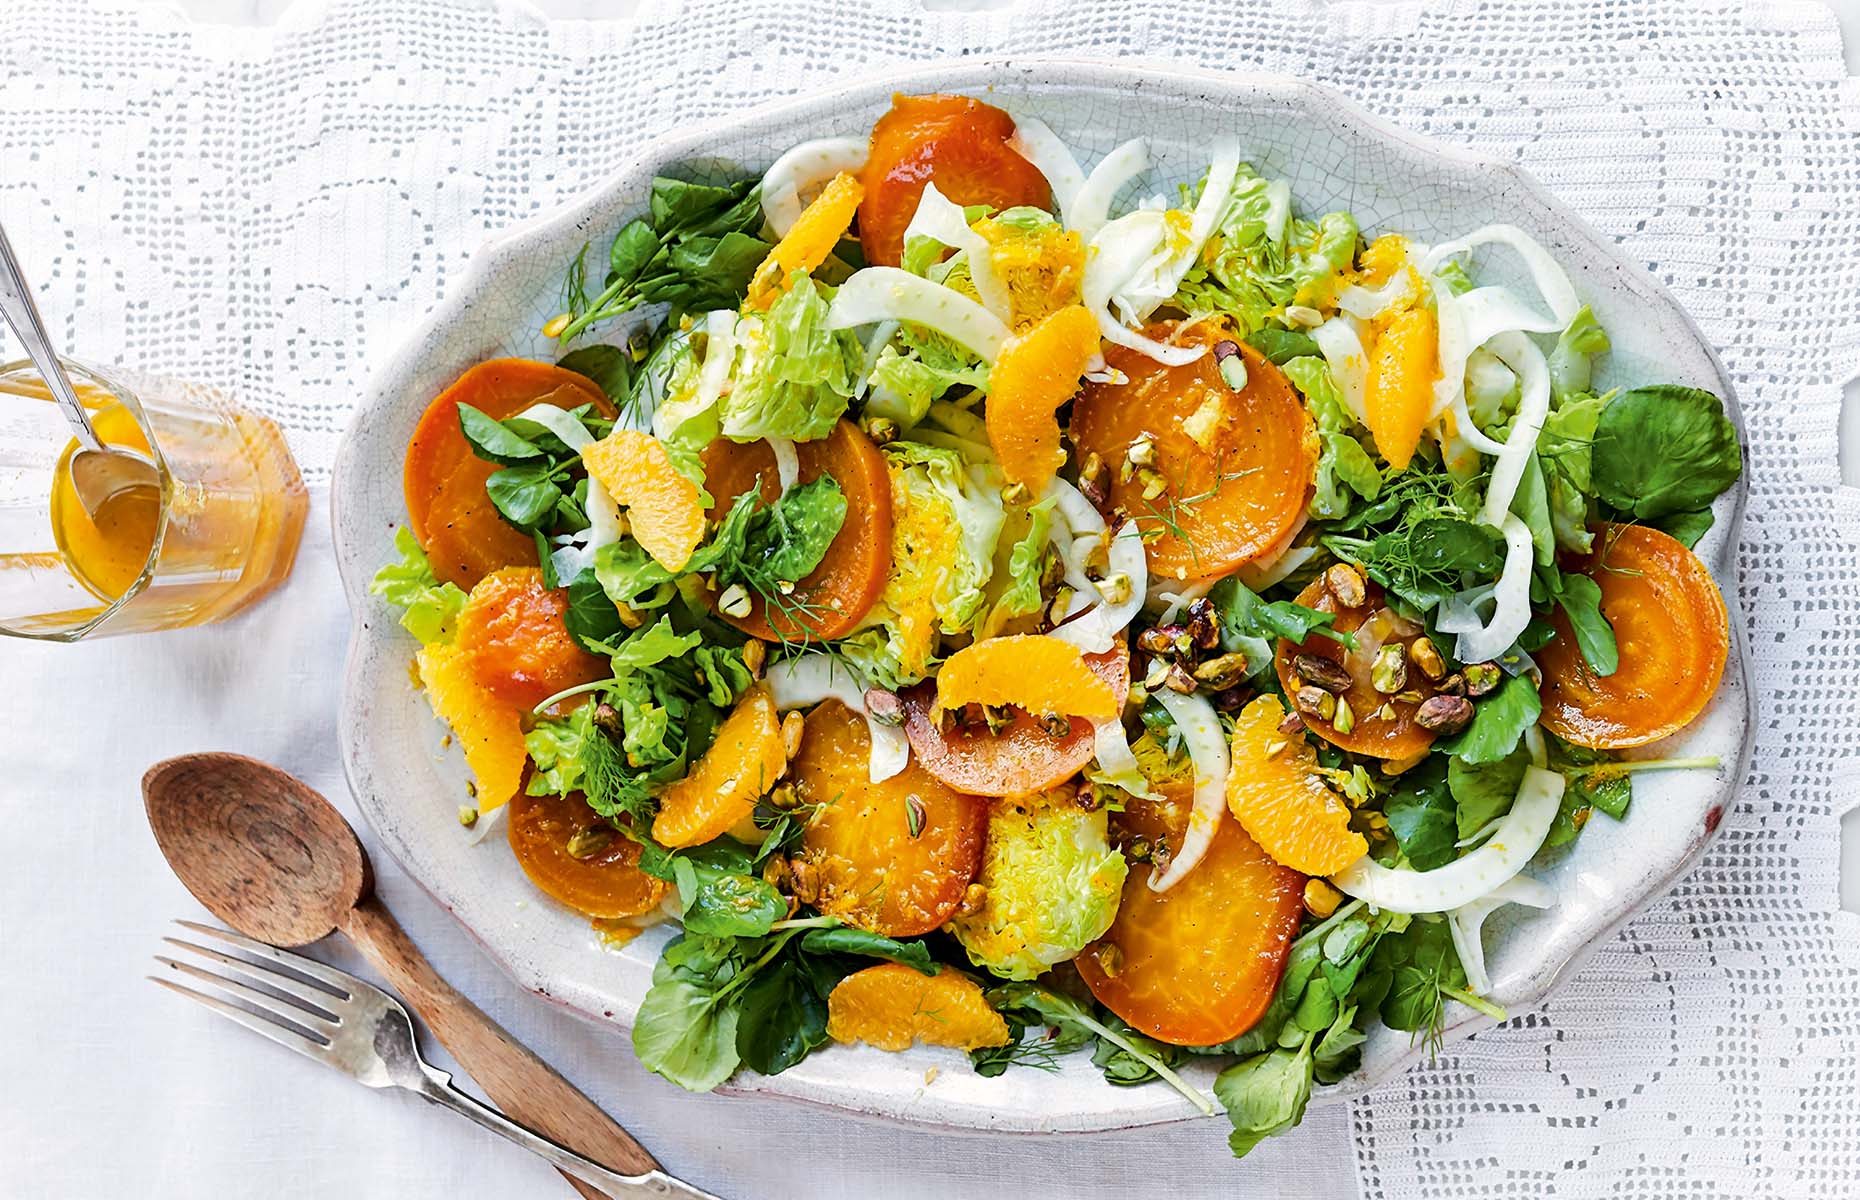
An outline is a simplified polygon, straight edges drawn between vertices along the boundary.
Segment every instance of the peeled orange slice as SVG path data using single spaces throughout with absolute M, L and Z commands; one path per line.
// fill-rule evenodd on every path
M 748 289 L 747 300 L 751 308 L 766 310 L 785 288 L 792 273 L 797 270 L 811 272 L 830 256 L 850 226 L 864 195 L 864 188 L 856 177 L 842 172 L 809 204 L 759 267 Z
M 1396 471 L 1407 468 L 1432 412 L 1435 382 L 1440 373 L 1437 358 L 1437 321 L 1431 309 L 1415 307 L 1391 317 L 1375 341 L 1371 352 L 1365 396 L 1365 422 L 1373 436 L 1378 450 Z
M 968 1050 L 1006 1044 L 1010 1037 L 1005 1021 L 988 1004 L 979 985 L 968 976 L 947 968 L 930 977 L 904 964 L 884 963 L 853 972 L 836 986 L 828 998 L 828 1033 L 840 1043 L 863 1041 L 890 1052 L 907 1050 L 916 1041 Z
M 1117 716 L 1120 704 L 1113 687 L 1088 666 L 1077 646 L 1046 635 L 1030 634 L 992 638 L 973 644 L 949 657 L 937 674 L 937 705 L 945 710 L 973 703 L 995 706 L 1011 705 L 1039 715 L 1054 714 L 1102 720 Z
M 767 686 L 759 685 L 747 692 L 718 728 L 712 744 L 689 774 L 660 794 L 660 809 L 652 828 L 653 839 L 667 847 L 676 848 L 703 844 L 723 834 L 752 815 L 757 799 L 778 781 L 788 766 L 775 707 Z
M 1276 862 L 1307 875 L 1331 875 L 1367 853 L 1367 840 L 1349 828 L 1349 810 L 1317 773 L 1316 751 L 1300 732 L 1288 735 L 1278 729 L 1286 713 L 1278 697 L 1267 695 L 1250 702 L 1237 717 L 1232 738 L 1232 763 L 1227 784 L 1228 807 L 1248 833 Z
M 1064 461 L 1056 410 L 1076 393 L 1089 362 L 1099 352 L 1099 333 L 1095 318 L 1083 307 L 1075 304 L 1056 310 L 1023 335 L 1006 343 L 990 371 L 986 423 L 989 438 L 1008 482 L 1023 484 L 1037 494 L 1052 478 Z
M 416 659 L 418 674 L 434 713 L 452 729 L 475 780 L 477 805 L 481 813 L 502 806 L 518 792 L 528 758 L 519 708 L 480 684 L 471 653 L 457 644 L 434 643 L 421 648 Z
M 606 437 L 584 448 L 581 457 L 589 472 L 628 513 L 632 533 L 652 558 L 669 571 L 681 571 L 703 538 L 705 522 L 701 490 L 674 467 L 662 442 L 636 430 L 616 429 Z

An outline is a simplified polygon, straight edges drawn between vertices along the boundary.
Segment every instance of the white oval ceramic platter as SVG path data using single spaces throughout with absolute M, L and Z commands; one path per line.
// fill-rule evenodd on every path
M 348 781 L 387 850 L 526 988 L 614 1030 L 616 1053 L 632 1053 L 626 1036 L 669 928 L 655 929 L 619 950 L 605 949 L 585 919 L 545 899 L 528 883 L 499 835 L 470 846 L 456 819 L 468 774 L 408 674 L 414 643 L 367 587 L 405 516 L 400 471 L 409 436 L 428 401 L 471 364 L 502 354 L 553 360 L 555 347 L 538 329 L 559 306 L 565 266 L 589 242 L 598 258 L 619 226 L 644 209 L 650 178 L 665 171 L 718 182 L 759 174 L 788 146 L 824 135 L 863 136 L 896 91 L 965 93 L 1046 122 L 1089 165 L 1127 137 L 1147 136 L 1157 165 L 1142 195 L 1200 176 L 1216 135 L 1232 134 L 1262 174 L 1289 179 L 1301 214 L 1348 208 L 1368 231 L 1394 231 L 1431 243 L 1498 221 L 1519 225 L 1553 252 L 1614 339 L 1596 386 L 1674 381 L 1715 391 L 1739 419 L 1730 381 L 1693 322 L 1650 276 L 1513 166 L 1486 161 L 1395 128 L 1330 90 L 1290 79 L 1069 60 L 970 61 L 898 72 L 743 114 L 648 145 L 631 165 L 573 205 L 521 225 L 481 248 L 461 281 L 376 377 L 340 447 L 331 499 L 336 551 L 354 621 L 339 730 Z M 1742 778 L 1754 725 L 1734 572 L 1744 484 L 1718 501 L 1715 526 L 1697 547 L 1728 601 L 1734 645 L 1719 694 L 1705 714 L 1660 753 L 1719 755 L 1721 770 L 1639 776 L 1626 822 L 1596 818 L 1571 852 L 1542 855 L 1529 871 L 1553 885 L 1559 902 L 1545 913 L 1505 907 L 1486 926 L 1493 1000 L 1515 1012 L 1530 1009 L 1593 948 L 1697 861 Z M 830 1047 L 776 1078 L 742 1075 L 728 1089 L 776 1094 L 874 1116 L 947 1127 L 1033 1132 L 1080 1131 L 1160 1123 L 1194 1115 L 1190 1105 L 1166 1086 L 1110 1087 L 1081 1054 L 1051 1072 L 1021 1068 L 992 1079 L 975 1076 L 958 1053 L 929 1047 L 895 1055 L 864 1047 Z M 1371 1038 L 1359 1073 L 1316 1097 L 1322 1103 L 1357 1093 L 1423 1053 L 1406 1034 L 1382 1030 Z M 1518 260 L 1502 250 L 1478 262 L 1480 280 L 1530 288 Z M 1447 1037 L 1465 1036 L 1488 1021 L 1455 1005 Z M 1206 1085 L 1213 1069 L 1197 1063 L 1189 1077 Z

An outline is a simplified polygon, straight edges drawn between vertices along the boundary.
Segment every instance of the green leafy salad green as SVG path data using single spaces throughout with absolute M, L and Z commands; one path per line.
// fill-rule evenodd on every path
M 984 1078 L 1086 1056 L 1107 1085 L 1173 1088 L 1191 1112 L 1225 1112 L 1235 1155 L 1299 1123 L 1314 1091 L 1477 1020 L 1502 1020 L 1516 939 L 1487 963 L 1486 917 L 1514 905 L 1519 938 L 1561 899 L 1548 867 L 1658 816 L 1633 803 L 1637 777 L 1719 765 L 1668 747 L 1711 702 L 1731 644 L 1725 608 L 1697 547 L 1744 469 L 1737 430 L 1720 398 L 1692 386 L 1624 378 L 1603 323 L 1549 253 L 1522 229 L 1492 224 L 1428 246 L 1359 212 L 1301 213 L 1288 185 L 1244 164 L 1234 139 L 1217 139 L 1206 171 L 1173 193 L 1131 199 L 1149 159 L 1134 141 L 1084 171 L 1044 126 L 1010 144 L 983 131 L 987 105 L 914 97 L 911 133 L 876 135 L 863 172 L 843 140 L 797 147 L 758 181 L 654 180 L 645 213 L 567 264 L 555 364 L 473 368 L 439 399 L 409 455 L 439 456 L 444 488 L 417 497 L 373 588 L 419 644 L 417 675 L 472 769 L 471 837 L 502 827 L 531 882 L 617 938 L 645 933 L 658 958 L 632 1030 L 638 1059 L 675 1085 L 708 1091 L 744 1069 L 774 1076 L 838 1042 L 929 1043 Z

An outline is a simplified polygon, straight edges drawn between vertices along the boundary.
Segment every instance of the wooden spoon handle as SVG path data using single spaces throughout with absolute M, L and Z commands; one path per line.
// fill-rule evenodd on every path
M 448 984 L 435 971 L 378 898 L 367 897 L 337 922 L 340 929 L 430 1028 L 439 1041 L 508 1117 L 614 1170 L 633 1175 L 660 1169 L 656 1160 L 609 1115 Z M 590 1200 L 604 1200 L 604 1193 L 571 1177 L 568 1181 Z

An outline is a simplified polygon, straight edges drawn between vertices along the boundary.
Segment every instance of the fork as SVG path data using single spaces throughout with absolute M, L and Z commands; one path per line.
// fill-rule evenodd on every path
M 155 959 L 175 972 L 211 985 L 239 1000 L 239 1004 L 157 975 L 147 976 L 152 982 L 201 1003 L 249 1029 L 374 1088 L 402 1088 L 461 1115 L 540 1156 L 565 1173 L 601 1189 L 618 1200 L 640 1197 L 675 1197 L 684 1200 L 719 1200 L 717 1196 L 658 1171 L 631 1176 L 619 1174 L 527 1129 L 452 1086 L 450 1075 L 420 1058 L 412 1017 L 395 997 L 351 974 L 226 930 L 186 920 L 176 920 L 183 928 L 234 947 L 252 957 L 241 957 L 173 936 L 161 940 L 218 965 L 226 975 L 160 954 Z

